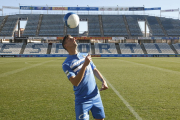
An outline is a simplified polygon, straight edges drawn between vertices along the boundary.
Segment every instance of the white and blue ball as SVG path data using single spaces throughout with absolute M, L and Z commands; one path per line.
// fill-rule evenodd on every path
M 79 24 L 79 16 L 76 14 L 72 12 L 67 13 L 64 17 L 64 21 L 66 26 L 70 28 L 76 28 Z

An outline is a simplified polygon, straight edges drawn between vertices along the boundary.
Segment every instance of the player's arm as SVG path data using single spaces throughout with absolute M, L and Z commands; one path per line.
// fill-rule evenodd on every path
M 102 82 L 102 86 L 100 90 L 100 91 L 108 89 L 107 83 L 106 82 L 100 72 L 95 68 L 94 68 L 93 72 L 96 77 Z
M 81 69 L 76 76 L 73 76 L 69 78 L 69 79 L 74 86 L 78 86 L 79 84 L 82 80 L 84 76 L 85 71 L 91 60 L 91 56 L 89 54 L 85 59 L 85 61 Z

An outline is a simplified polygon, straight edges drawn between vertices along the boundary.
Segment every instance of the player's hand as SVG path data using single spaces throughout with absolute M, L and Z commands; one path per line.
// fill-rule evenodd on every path
M 100 91 L 108 89 L 108 87 L 106 81 L 103 81 L 102 86 L 100 90 Z
M 92 55 L 88 54 L 85 59 L 84 65 L 87 66 L 88 66 L 91 60 L 91 56 Z

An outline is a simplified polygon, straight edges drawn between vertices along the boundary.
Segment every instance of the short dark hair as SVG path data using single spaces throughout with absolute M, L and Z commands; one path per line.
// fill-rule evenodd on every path
M 64 47 L 65 41 L 66 39 L 72 35 L 65 35 L 62 42 L 62 45 L 65 50 L 68 50 Z

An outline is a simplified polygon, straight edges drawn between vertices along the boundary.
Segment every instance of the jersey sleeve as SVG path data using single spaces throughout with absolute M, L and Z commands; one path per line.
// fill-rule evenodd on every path
M 92 61 L 91 60 L 90 64 L 93 71 L 96 67 Z
M 68 79 L 73 76 L 76 76 L 74 72 L 68 65 L 64 64 L 62 67 L 64 72 L 68 78 Z

